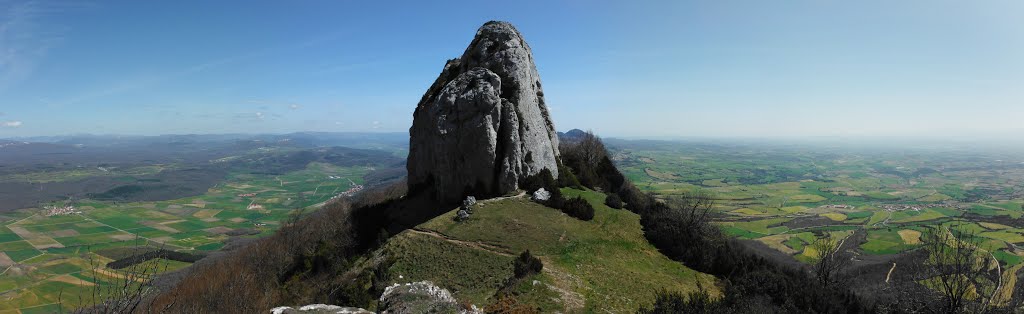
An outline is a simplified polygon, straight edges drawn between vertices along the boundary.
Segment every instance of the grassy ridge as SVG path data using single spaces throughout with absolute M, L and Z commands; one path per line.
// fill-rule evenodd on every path
M 560 301 L 535 303 L 544 311 L 629 312 L 652 302 L 657 289 L 686 292 L 697 290 L 698 283 L 718 294 L 714 277 L 694 271 L 665 257 L 645 240 L 637 214 L 607 207 L 603 203 L 605 195 L 600 192 L 562 189 L 566 197 L 581 196 L 595 207 L 595 218 L 588 222 L 578 220 L 524 198 L 514 198 L 479 204 L 471 219 L 460 223 L 453 221 L 454 210 L 393 238 L 384 249 L 398 259 L 390 270 L 394 276 L 401 275 L 403 281 L 429 280 L 450 288 L 460 300 L 482 305 L 493 302 L 492 297 L 502 281 L 511 276 L 512 255 L 528 249 L 544 261 L 544 273 L 533 278 L 540 284 L 521 285 L 516 289 L 524 300 L 543 301 L 545 296 L 557 295 Z

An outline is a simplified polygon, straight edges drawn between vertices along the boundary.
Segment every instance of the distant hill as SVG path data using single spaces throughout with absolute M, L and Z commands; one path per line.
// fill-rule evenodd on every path
M 558 136 L 560 141 L 574 142 L 580 140 L 585 136 L 586 132 L 582 130 L 578 129 L 573 129 L 566 132 L 558 132 Z

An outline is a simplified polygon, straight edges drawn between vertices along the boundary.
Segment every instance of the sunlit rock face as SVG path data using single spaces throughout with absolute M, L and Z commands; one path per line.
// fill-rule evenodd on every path
M 413 125 L 410 129 L 410 151 L 407 164 L 410 191 L 429 190 L 439 200 L 455 202 L 467 195 L 490 196 L 507 194 L 518 189 L 521 180 L 546 168 L 557 178 L 559 152 L 558 139 L 545 102 L 540 80 L 531 51 L 519 32 L 509 23 L 491 21 L 482 26 L 461 58 L 449 60 L 438 78 L 423 96 L 414 113 Z

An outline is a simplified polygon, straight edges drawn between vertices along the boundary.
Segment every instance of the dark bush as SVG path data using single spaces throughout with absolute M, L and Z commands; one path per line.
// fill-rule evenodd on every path
M 106 267 L 113 269 L 120 269 L 153 259 L 160 258 L 189 263 L 193 263 L 203 258 L 205 256 L 201 254 L 193 254 L 184 252 L 180 252 L 163 249 L 159 249 L 157 250 L 136 254 L 117 260 L 107 263 Z
M 561 192 L 557 183 L 557 182 L 551 173 L 549 169 L 545 168 L 535 175 L 526 177 L 520 184 L 520 188 L 530 193 L 542 188 L 551 193 L 551 199 L 561 198 Z
M 560 162 L 558 166 L 559 174 L 557 180 L 557 185 L 560 187 L 568 187 L 580 189 L 584 189 L 582 185 L 570 167 L 568 167 L 561 163 Z
M 617 194 L 611 193 L 612 194 L 608 194 L 606 198 L 604 203 L 608 206 L 615 209 L 622 209 L 623 207 L 623 203 L 621 199 Z
M 521 253 L 513 262 L 514 270 L 514 278 L 521 279 L 533 274 L 541 273 L 543 266 L 542 261 L 535 257 L 528 250 Z
M 520 188 L 528 192 L 532 192 L 537 190 L 541 188 L 549 189 L 556 186 L 554 177 L 549 169 L 545 168 L 536 174 L 531 176 L 528 176 L 519 183 Z
M 637 313 L 645 314 L 678 313 L 721 313 L 722 310 L 706 290 L 702 288 L 697 291 L 691 292 L 686 295 L 676 292 L 661 291 L 657 295 L 652 308 L 642 307 Z
M 581 220 L 588 221 L 592 220 L 594 216 L 594 208 L 585 200 L 579 197 L 567 199 L 560 196 L 556 198 L 557 197 L 552 196 L 548 203 L 549 206 L 559 209 L 564 213 L 570 216 Z

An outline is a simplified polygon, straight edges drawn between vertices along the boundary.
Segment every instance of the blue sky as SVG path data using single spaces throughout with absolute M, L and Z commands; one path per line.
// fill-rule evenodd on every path
M 521 31 L 533 49 L 557 129 L 584 128 L 609 136 L 657 136 L 740 137 L 944 135 L 1024 136 L 1024 1 L 994 1 L 535 1 L 396 2 L 388 1 L 178 1 L 159 3 L 148 1 L 0 1 L 0 137 L 73 134 L 276 133 L 299 131 L 408 131 L 416 103 L 449 58 L 459 56 L 480 24 L 495 19 L 512 21 Z

